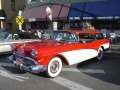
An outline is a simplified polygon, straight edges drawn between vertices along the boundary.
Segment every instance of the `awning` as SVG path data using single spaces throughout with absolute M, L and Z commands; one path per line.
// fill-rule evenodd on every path
M 82 19 L 83 16 L 84 18 L 84 14 L 89 15 L 93 17 L 93 16 L 97 16 L 96 15 L 90 12 L 85 11 L 85 9 L 86 3 L 82 2 L 80 3 L 73 3 L 71 6 L 70 12 L 69 15 L 69 20 L 78 20 Z
M 119 7 L 120 3 L 120 0 L 113 0 L 115 1 L 111 0 L 105 0 L 107 1 L 94 2 L 90 2 L 86 3 L 85 11 L 88 12 L 95 14 L 97 19 L 120 19 L 120 5 Z M 84 17 L 92 17 L 90 15 L 84 14 Z
M 46 14 L 46 7 L 48 7 L 48 5 L 43 5 L 45 6 L 41 6 L 30 8 L 28 8 L 24 9 L 23 14 L 22 15 L 26 22 L 43 21 L 47 21 L 46 20 L 48 21 L 49 20 Z M 49 7 L 50 7 L 52 11 L 52 15 L 53 17 L 52 16 L 53 21 L 63 20 L 67 20 L 68 15 L 69 11 L 69 8 L 70 4 L 66 4 L 68 5 L 49 5 Z
M 71 7 L 69 15 L 69 19 L 71 20 L 78 19 L 79 20 L 82 15 L 82 12 L 84 7 L 84 3 L 75 3 L 71 5 Z
M 61 6 L 63 7 L 62 8 L 59 16 L 59 20 L 68 20 L 69 11 L 71 6 L 71 4 L 65 4 Z
M 118 0 L 113 0 L 115 1 L 111 0 L 107 0 L 103 1 L 96 1 L 92 2 L 76 3 L 72 4 L 72 9 L 70 10 L 69 19 L 120 19 L 120 6 L 119 8 L 120 1 Z
M 6 15 L 4 11 L 4 10 L 1 9 L 0 12 L 0 21 L 2 19 L 6 19 Z
M 28 22 L 41 21 L 46 21 L 46 16 L 47 18 L 46 13 L 46 7 L 47 7 L 45 4 L 44 6 L 40 6 L 31 8 L 25 8 L 22 15 L 25 21 Z
M 59 15 L 62 7 L 61 5 L 53 5 L 51 6 L 52 14 L 52 19 L 53 21 L 57 21 L 59 19 Z

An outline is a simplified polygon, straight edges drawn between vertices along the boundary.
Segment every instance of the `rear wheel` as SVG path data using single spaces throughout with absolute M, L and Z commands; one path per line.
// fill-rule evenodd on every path
M 98 53 L 97 60 L 101 60 L 103 56 L 103 49 L 101 47 L 98 51 Z
M 60 58 L 59 57 L 55 57 L 51 59 L 48 65 L 46 73 L 48 77 L 54 77 L 58 76 L 61 71 L 62 67 L 62 62 Z

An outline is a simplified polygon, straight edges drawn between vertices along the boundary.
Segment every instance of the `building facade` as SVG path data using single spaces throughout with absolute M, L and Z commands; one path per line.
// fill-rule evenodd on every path
M 18 25 L 17 25 L 15 20 L 17 15 L 18 15 L 19 10 L 22 10 L 25 6 L 25 0 L 0 0 L 0 9 L 3 10 L 5 15 L 4 20 L 2 20 L 1 28 L 4 28 L 8 30 L 8 31 L 12 31 L 17 32 L 18 28 Z
M 52 11 L 52 22 L 55 22 L 55 27 L 57 26 L 58 29 L 64 29 L 69 28 L 80 29 L 81 27 L 81 23 L 79 22 L 83 22 L 85 21 L 89 22 L 98 29 L 102 29 L 104 31 L 109 30 L 109 32 L 115 33 L 120 35 L 120 10 L 119 3 L 120 5 L 120 0 L 83 0 L 26 0 L 26 7 L 23 12 L 23 16 L 25 20 L 26 24 L 26 29 L 49 29 L 49 25 L 50 23 L 48 18 L 46 14 L 46 7 L 50 7 Z M 72 3 L 75 2 L 77 3 Z
M 26 29 L 56 29 L 54 30 L 59 29 L 64 29 L 69 28 L 69 25 L 68 16 L 71 5 L 71 4 L 73 1 L 76 2 L 95 1 L 93 0 L 26 0 L 26 9 L 24 9 L 23 14 L 24 20 L 25 18 L 26 25 Z M 50 7 L 52 11 L 52 20 L 53 26 L 51 25 L 51 21 L 49 19 L 46 14 L 46 8 L 49 7 Z
M 0 28 L 4 28 L 3 24 L 5 19 L 6 19 L 6 16 L 4 10 L 2 9 L 2 5 L 1 0 L 0 1 Z

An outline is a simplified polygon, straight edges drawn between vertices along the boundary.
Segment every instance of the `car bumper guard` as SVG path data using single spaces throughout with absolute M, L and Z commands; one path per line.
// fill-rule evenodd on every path
M 46 70 L 46 66 L 40 65 L 39 65 L 36 61 L 35 64 L 31 64 L 29 65 L 24 62 L 23 63 L 17 64 L 17 61 L 15 56 L 13 55 L 9 56 L 8 58 L 10 62 L 11 60 L 12 64 L 13 62 L 15 66 L 20 68 L 20 70 L 24 70 L 32 73 L 38 73 L 42 72 Z M 29 62 L 29 59 L 31 60 L 31 58 L 29 58 L 26 57 Z M 25 59 L 25 58 L 24 57 L 24 59 Z M 37 64 L 36 65 L 36 63 L 37 63 Z

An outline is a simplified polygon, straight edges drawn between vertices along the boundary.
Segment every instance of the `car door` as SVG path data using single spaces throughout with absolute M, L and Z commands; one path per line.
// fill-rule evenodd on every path
M 66 58 L 69 63 L 69 65 L 71 65 L 84 61 L 89 59 L 90 58 L 90 54 L 89 43 L 83 43 L 77 42 L 79 43 L 73 43 L 69 44 L 66 46 L 65 46 L 67 49 L 67 51 L 62 53 L 61 54 Z
M 92 43 L 94 39 L 92 35 L 93 34 L 85 33 L 81 33 L 80 35 L 79 33 L 79 37 L 80 41 L 79 39 L 80 42 L 78 44 L 78 51 L 77 49 L 76 54 L 79 59 L 78 61 L 81 62 L 87 60 L 91 58 L 91 52 L 95 52 L 94 51 L 91 47 Z
M 91 43 L 78 43 L 78 50 L 76 50 L 76 61 L 77 63 L 80 62 L 87 60 L 90 58 L 90 54 L 91 50 L 89 47 L 89 44 Z
M 1 40 L 0 43 L 0 53 L 3 52 L 4 48 L 3 50 L 3 44 Z
M 92 50 L 90 54 L 91 56 L 91 58 L 96 57 L 98 54 L 98 50 L 102 44 L 103 42 L 104 37 L 103 36 L 101 33 L 97 33 L 93 34 L 95 38 L 91 44 L 90 43 L 90 47 Z
M 12 51 L 11 48 L 10 44 L 11 46 L 12 34 L 9 34 L 4 41 L 3 48 L 3 50 L 1 51 L 6 52 Z

